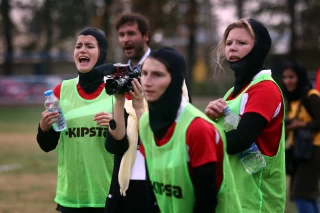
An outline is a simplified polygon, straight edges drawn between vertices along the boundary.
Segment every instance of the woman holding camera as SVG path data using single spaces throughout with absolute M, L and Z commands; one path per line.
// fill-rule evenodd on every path
M 159 212 L 159 209 L 155 199 L 153 191 L 147 176 L 148 176 L 145 164 L 145 159 L 139 150 L 141 143 L 139 135 L 139 121 L 143 113 L 147 111 L 148 107 L 144 97 L 140 83 L 139 84 L 140 76 L 139 79 L 134 78 L 131 82 L 132 90 L 127 93 L 118 93 L 114 94 L 115 98 L 114 115 L 114 119 L 116 122 L 116 127 L 113 131 L 110 127 L 107 133 L 105 146 L 107 150 L 114 155 L 114 162 L 113 176 L 110 191 L 106 201 L 106 213 L 120 213 L 124 212 L 129 213 L 133 213 L 137 212 L 146 213 Z M 187 88 L 184 81 L 182 91 L 183 89 L 186 100 L 189 100 Z
M 106 200 L 105 213 L 120 213 L 124 212 L 131 213 L 137 212 L 146 213 L 159 212 L 152 192 L 152 189 L 148 181 L 146 181 L 147 176 L 145 166 L 145 161 L 139 150 L 140 142 L 138 132 L 138 122 L 142 114 L 147 110 L 139 81 L 134 78 L 131 82 L 133 90 L 128 92 L 132 100 L 126 100 L 126 93 L 118 93 L 114 94 L 115 98 L 114 113 L 114 119 L 116 123 L 116 128 L 114 129 L 108 128 L 105 146 L 108 152 L 114 154 L 114 164 L 112 180 L 110 190 Z
M 292 159 L 288 159 L 291 166 L 292 171 L 289 171 L 291 176 L 291 184 L 290 197 L 295 203 L 299 213 L 319 213 L 319 209 L 317 200 L 319 196 L 320 163 L 320 113 L 319 109 L 320 103 L 320 92 L 313 88 L 308 78 L 307 73 L 304 67 L 296 62 L 289 62 L 284 65 L 282 73 L 284 87 L 283 92 L 287 102 L 288 109 L 287 114 L 286 129 L 288 133 L 287 143 L 290 151 L 287 152 L 288 158 L 291 155 Z M 299 138 L 297 134 L 293 134 L 299 129 L 310 130 L 314 137 L 309 141 L 310 149 L 303 149 L 297 150 L 301 153 L 295 153 L 295 146 L 298 146 Z
M 58 156 L 58 174 L 57 187 L 55 199 L 57 206 L 56 210 L 65 213 L 103 213 L 105 205 L 105 197 L 107 196 L 110 186 L 113 164 L 113 159 L 112 155 L 104 151 L 105 132 L 112 117 L 110 113 L 112 109 L 112 96 L 107 95 L 104 90 L 104 76 L 92 69 L 95 67 L 104 63 L 107 56 L 108 43 L 103 33 L 96 29 L 85 29 L 78 35 L 74 51 L 74 61 L 77 68 L 79 77 L 64 81 L 55 87 L 54 93 L 60 100 L 60 104 L 66 120 L 67 125 L 67 129 L 61 132 L 55 132 L 51 126 L 57 119 L 60 113 L 44 111 L 38 128 L 37 141 L 43 151 L 48 152 L 56 149 Z

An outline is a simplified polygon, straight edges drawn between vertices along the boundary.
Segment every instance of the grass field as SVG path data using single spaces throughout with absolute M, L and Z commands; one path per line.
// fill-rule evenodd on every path
M 57 163 L 56 152 L 45 153 L 40 149 L 36 141 L 36 136 L 37 126 L 43 110 L 43 106 L 34 106 L 21 108 L 13 107 L 0 107 L 0 197 L 0 213 L 54 213 L 56 205 L 53 200 L 55 195 Z M 202 110 L 203 110 L 210 99 L 194 99 L 194 104 Z M 295 213 L 294 207 L 292 203 L 288 203 L 286 213 Z
M 57 162 L 55 152 L 49 153 L 45 153 L 41 151 L 36 142 L 36 133 L 37 127 L 43 107 L 30 107 L 20 108 L 12 107 L 0 108 L 0 161 L 0 213 L 14 213 L 23 212 L 27 213 L 36 212 L 41 212 L 48 213 L 55 212 L 55 204 L 53 200 L 55 192 L 56 180 L 56 166 Z

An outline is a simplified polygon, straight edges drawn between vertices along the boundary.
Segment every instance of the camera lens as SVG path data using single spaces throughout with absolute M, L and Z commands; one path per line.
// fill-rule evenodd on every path
M 117 92 L 119 89 L 120 88 L 118 83 L 117 80 L 113 79 L 108 79 L 106 80 L 106 84 L 105 86 L 106 92 L 108 95 L 112 95 L 116 93 L 117 93 Z
M 108 79 L 106 80 L 106 84 L 105 86 L 106 92 L 108 95 L 112 95 L 119 92 L 125 92 L 127 91 L 123 91 L 123 87 L 125 87 L 127 82 L 127 80 L 123 78 L 118 78 L 120 79 Z

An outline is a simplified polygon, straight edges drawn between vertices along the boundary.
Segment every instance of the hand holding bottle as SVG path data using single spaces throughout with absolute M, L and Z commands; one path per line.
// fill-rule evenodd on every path
M 225 100 L 224 100 L 221 98 L 210 102 L 209 103 L 205 110 L 205 114 L 212 120 L 215 120 L 223 116 L 224 115 L 224 111 L 227 105 L 226 104 Z
M 45 97 L 45 100 L 44 105 L 48 112 L 52 113 L 53 114 L 43 113 L 46 115 L 43 115 L 46 120 L 47 124 L 51 126 L 52 124 L 53 129 L 58 132 L 60 132 L 66 129 L 67 126 L 66 123 L 62 110 L 59 105 L 59 99 L 54 95 L 52 90 L 49 90 L 44 93 Z M 58 113 L 57 120 L 55 120 L 52 122 L 51 122 L 53 117 L 54 119 L 57 114 L 55 113 Z M 46 129 L 47 125 L 42 128 Z M 47 131 L 49 130 L 48 128 Z
M 42 116 L 40 122 L 40 127 L 43 132 L 47 132 L 51 128 L 52 124 L 58 121 L 59 114 L 56 110 L 56 112 L 49 112 L 48 110 L 44 110 L 46 111 L 42 112 Z
M 224 128 L 225 132 L 232 131 L 230 130 L 237 129 L 237 127 L 240 121 L 240 116 L 233 113 L 231 111 L 229 107 L 230 106 L 227 106 L 224 111 L 223 110 L 225 116 L 224 123 Z

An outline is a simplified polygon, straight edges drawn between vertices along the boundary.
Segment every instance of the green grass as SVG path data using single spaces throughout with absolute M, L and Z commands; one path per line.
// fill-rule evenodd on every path
M 16 165 L 20 166 L 17 169 L 0 173 L 0 213 L 9 213 L 22 212 L 31 213 L 36 211 L 39 212 L 54 212 L 55 204 L 53 200 L 54 199 L 56 183 L 56 168 L 57 162 L 55 153 L 45 153 L 41 151 L 36 143 L 36 141 L 29 138 L 23 141 L 24 145 L 20 142 L 21 138 L 14 136 L 12 137 L 17 139 L 11 140 L 9 144 L 7 142 L 1 145 L 6 148 L 0 150 L 0 165 Z
M 55 204 L 53 200 L 55 195 L 56 180 L 57 174 L 57 157 L 55 151 L 47 153 L 43 152 L 39 147 L 36 141 L 36 136 L 37 128 L 44 106 L 35 106 L 31 107 L 0 107 L 0 166 L 10 164 L 15 164 L 21 167 L 11 171 L 0 172 L 0 213 L 16 213 L 20 212 L 29 213 L 40 212 L 51 213 L 55 213 Z M 193 98 L 194 105 L 203 111 L 212 98 Z M 295 213 L 295 207 L 291 202 L 287 202 L 287 206 L 286 213 Z
M 19 167 L 10 171 L 4 171 L 0 172 L 0 213 L 12 213 L 23 212 L 27 213 L 38 212 L 55 213 L 55 206 L 54 199 L 56 183 L 57 158 L 55 152 L 47 153 L 43 152 L 39 147 L 36 141 L 36 136 L 37 128 L 44 106 L 35 106 L 31 107 L 0 107 L 0 139 L 1 143 L 0 156 L 0 166 L 7 165 L 16 165 Z
M 41 118 L 41 114 L 44 110 L 44 106 L 31 106 L 19 107 L 16 106 L 12 107 L 0 107 L 0 133 L 3 132 L 18 133 L 22 133 L 35 132 L 38 124 Z

